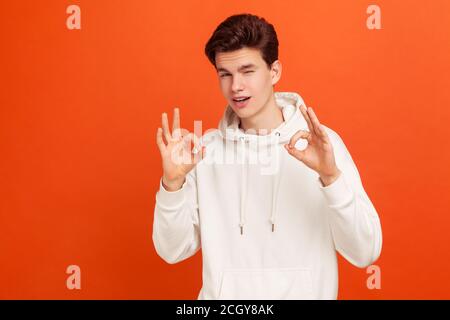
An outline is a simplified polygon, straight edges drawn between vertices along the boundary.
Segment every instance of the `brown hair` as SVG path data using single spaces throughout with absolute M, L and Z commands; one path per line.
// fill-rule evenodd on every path
M 205 46 L 205 53 L 211 63 L 216 67 L 215 58 L 216 53 L 221 52 L 228 52 L 240 49 L 244 47 L 259 49 L 263 58 L 269 69 L 273 62 L 278 59 L 278 41 L 275 29 L 272 24 L 268 23 L 265 19 L 251 14 L 245 13 L 230 16 L 218 26 Z

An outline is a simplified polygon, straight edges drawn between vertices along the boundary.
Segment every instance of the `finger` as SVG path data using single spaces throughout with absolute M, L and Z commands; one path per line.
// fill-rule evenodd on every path
M 308 114 L 307 111 L 306 107 L 303 105 L 301 105 L 300 108 L 302 114 L 306 121 L 310 132 L 315 133 L 314 128 L 314 127 Z
M 307 108 L 307 113 L 312 124 L 314 129 L 315 134 L 324 142 L 326 143 L 330 143 L 330 141 L 327 133 L 326 132 L 325 128 L 319 121 L 317 116 L 314 111 L 312 107 Z
M 320 123 L 315 113 L 311 107 L 308 108 L 308 113 L 314 127 L 315 133 L 319 136 L 323 138 L 324 136 L 322 132 L 321 124 Z
M 319 129 L 320 132 L 319 136 L 321 137 L 322 141 L 327 143 L 331 143 L 329 137 L 323 124 L 320 124 Z
M 309 143 L 311 140 L 311 134 L 309 131 L 303 130 L 298 130 L 291 138 L 289 142 L 289 146 L 292 148 L 294 148 L 297 141 L 302 138 L 307 140 Z
M 189 141 L 189 146 L 188 150 L 190 150 L 191 157 L 192 163 L 196 163 L 197 162 L 202 158 L 205 151 L 203 146 L 201 146 L 201 143 L 199 139 L 195 134 L 191 133 L 190 133 L 184 137 L 183 138 L 184 141 Z M 193 145 L 191 149 L 190 145 L 191 141 Z
M 166 146 L 163 140 L 162 133 L 162 128 L 158 128 L 157 133 L 157 144 L 161 153 L 162 153 L 166 150 Z
M 192 152 L 196 153 L 194 152 L 200 151 L 200 142 L 198 137 L 193 133 L 189 133 L 183 137 L 183 141 L 189 146 L 192 141 L 193 147 L 191 151 Z
M 305 156 L 305 150 L 299 150 L 295 148 L 290 148 L 289 145 L 285 145 L 285 147 L 289 154 L 296 158 L 297 159 L 301 161 L 303 161 L 303 160 Z
M 191 142 L 193 142 L 194 146 L 199 146 L 198 139 L 193 133 L 189 133 L 182 137 L 180 141 L 175 144 L 171 154 L 172 161 L 177 164 L 182 164 L 189 165 L 193 164 L 193 151 L 191 147 Z
M 163 113 L 162 116 L 162 127 L 164 136 L 166 139 L 166 140 L 168 143 L 172 141 L 171 133 L 170 132 L 168 122 L 167 113 Z
M 198 157 L 198 139 L 196 139 L 196 136 L 192 133 L 188 134 L 182 138 L 182 142 L 183 148 L 182 147 L 183 157 L 183 163 L 189 165 L 194 165 L 196 160 Z
M 174 139 L 177 139 L 181 137 L 180 128 L 180 115 L 179 108 L 174 108 L 174 115 L 173 122 L 172 135 Z

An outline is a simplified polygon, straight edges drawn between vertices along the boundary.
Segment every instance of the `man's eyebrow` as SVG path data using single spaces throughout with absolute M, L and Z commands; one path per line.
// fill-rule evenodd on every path
M 246 64 L 239 67 L 238 70 L 239 71 L 246 69 L 253 68 L 257 67 L 256 66 L 256 65 L 249 63 L 251 64 Z M 224 68 L 217 68 L 217 72 L 222 72 L 220 71 L 226 72 L 230 72 Z

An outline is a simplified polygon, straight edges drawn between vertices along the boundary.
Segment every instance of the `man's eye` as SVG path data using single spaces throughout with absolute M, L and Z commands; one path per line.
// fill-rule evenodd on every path
M 221 74 L 220 77 L 224 77 L 229 76 L 229 74 Z M 247 71 L 244 73 L 252 73 L 255 71 L 250 70 L 252 71 Z

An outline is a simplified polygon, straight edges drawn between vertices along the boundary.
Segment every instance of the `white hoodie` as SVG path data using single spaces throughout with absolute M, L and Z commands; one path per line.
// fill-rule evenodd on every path
M 161 182 L 157 194 L 154 214 L 153 239 L 156 251 L 160 257 L 170 264 L 176 263 L 190 257 L 202 247 L 203 271 L 203 285 L 197 299 L 336 299 L 338 290 L 337 251 L 353 265 L 363 268 L 372 264 L 380 255 L 382 244 L 382 233 L 378 215 L 363 187 L 356 167 L 345 145 L 337 133 L 325 127 L 332 143 L 337 167 L 342 171 L 337 180 L 324 188 L 317 173 L 287 153 L 283 145 L 300 129 L 308 130 L 307 124 L 298 107 L 305 102 L 296 92 L 274 92 L 276 103 L 282 110 L 284 122 L 270 134 L 262 135 L 244 133 L 239 127 L 239 119 L 228 104 L 217 129 L 202 136 L 202 142 L 206 147 L 206 155 L 188 175 L 181 189 L 173 192 L 165 190 Z M 300 145 L 307 141 L 300 139 L 296 146 Z

